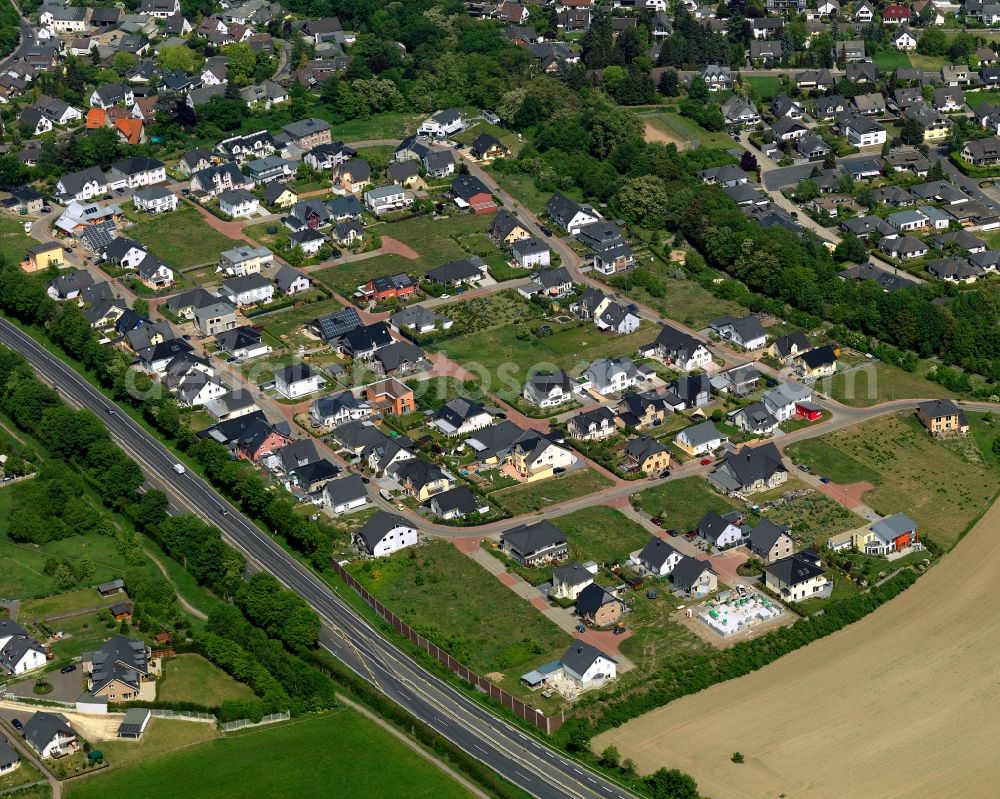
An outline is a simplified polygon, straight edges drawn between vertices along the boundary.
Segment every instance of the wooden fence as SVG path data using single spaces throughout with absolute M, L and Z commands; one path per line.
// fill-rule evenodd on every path
M 477 674 L 443 650 L 420 635 L 400 619 L 367 591 L 364 587 L 337 562 L 332 561 L 332 568 L 363 600 L 380 617 L 391 625 L 395 631 L 426 652 L 454 673 L 519 717 L 547 734 L 551 734 L 560 728 L 566 719 L 565 713 L 549 717 L 500 688 L 491 681 Z

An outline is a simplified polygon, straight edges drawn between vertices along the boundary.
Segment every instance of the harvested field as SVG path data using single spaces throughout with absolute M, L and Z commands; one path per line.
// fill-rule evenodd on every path
M 668 132 L 669 129 L 664 125 L 660 126 L 655 125 L 651 122 L 647 121 L 644 126 L 644 137 L 647 142 L 659 142 L 667 144 L 675 144 L 679 150 L 687 149 L 689 143 L 672 131 Z
M 849 628 L 797 651 L 752 674 L 681 699 L 594 739 L 593 749 L 599 752 L 611 744 L 637 762 L 640 773 L 649 773 L 665 765 L 694 775 L 704 795 L 720 798 L 829 797 L 993 796 L 1000 777 L 992 743 L 1000 733 L 1000 717 L 994 712 L 995 652 L 1000 645 L 1000 616 L 988 610 L 1000 567 L 1000 503 L 994 504 L 953 551 L 906 592 Z M 735 750 L 745 755 L 743 766 L 729 762 Z M 809 708 L 809 712 L 788 714 L 790 707 Z

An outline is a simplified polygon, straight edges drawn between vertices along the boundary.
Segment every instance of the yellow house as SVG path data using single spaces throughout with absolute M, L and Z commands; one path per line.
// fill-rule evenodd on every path
M 490 228 L 490 236 L 497 244 L 509 245 L 517 241 L 532 237 L 530 231 L 520 223 L 518 219 L 505 209 L 500 209 L 496 214 Z
M 933 436 L 940 437 L 966 435 L 970 429 L 964 413 L 955 403 L 949 400 L 934 400 L 918 404 L 916 414 L 918 419 Z
M 836 366 L 838 351 L 829 344 L 800 353 L 794 360 L 796 367 L 804 378 L 817 379 L 833 375 L 836 371 Z
M 45 270 L 52 266 L 60 267 L 64 266 L 63 257 L 63 248 L 58 242 L 48 242 L 33 246 L 27 250 L 27 259 L 22 265 L 25 271 L 31 273 Z
M 670 453 L 667 447 L 651 437 L 645 436 L 629 441 L 625 448 L 623 456 L 623 464 L 626 469 L 647 474 L 654 474 L 668 468 L 670 463 Z
M 265 187 L 264 194 L 264 198 L 265 202 L 280 208 L 288 208 L 295 204 L 298 200 L 298 195 L 294 190 L 285 184 L 274 182 Z

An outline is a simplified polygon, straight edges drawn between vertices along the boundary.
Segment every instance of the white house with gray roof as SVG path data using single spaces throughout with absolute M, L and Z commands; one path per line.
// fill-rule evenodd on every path
M 680 431 L 674 438 L 674 442 L 677 446 L 690 455 L 697 456 L 710 453 L 719 448 L 728 441 L 728 437 L 717 429 L 712 421 L 708 420 Z
M 565 652 L 560 660 L 560 664 L 565 678 L 575 684 L 578 689 L 582 691 L 602 687 L 617 678 L 617 662 L 605 653 L 589 644 L 578 640 Z
M 416 529 L 403 517 L 380 510 L 367 522 L 353 534 L 354 543 L 362 553 L 372 557 L 383 557 L 415 544 L 418 536 Z

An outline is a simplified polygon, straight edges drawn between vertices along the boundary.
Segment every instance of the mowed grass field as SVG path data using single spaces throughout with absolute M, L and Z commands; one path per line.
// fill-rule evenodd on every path
M 896 49 L 886 49 L 877 51 L 872 57 L 874 61 L 878 66 L 881 73 L 889 73 L 898 68 L 907 68 L 911 67 L 911 60 L 907 53 Z
M 238 242 L 220 233 L 208 225 L 197 209 L 185 203 L 180 203 L 174 212 L 156 215 L 135 224 L 126 230 L 125 235 L 146 244 L 152 253 L 177 270 L 218 261 L 219 253 L 235 246 Z
M 472 560 L 446 541 L 434 541 L 422 547 L 351 567 L 352 573 L 375 596 L 415 629 L 480 674 L 536 665 L 559 655 L 570 642 L 569 636 Z
M 375 277 L 405 273 L 418 278 L 421 270 L 418 262 L 395 254 L 382 254 L 359 260 L 334 265 L 312 272 L 310 276 L 349 301 L 358 287 Z
M 22 620 L 43 620 L 53 616 L 96 608 L 108 607 L 119 602 L 124 601 L 125 597 L 120 594 L 103 598 L 95 588 L 81 588 L 39 599 L 22 602 L 18 609 L 18 618 Z
M 658 114 L 644 115 L 643 119 L 655 125 L 662 125 L 682 139 L 688 142 L 694 147 L 702 146 L 712 148 L 728 149 L 737 145 L 726 132 L 709 132 L 692 120 L 682 116 L 678 113 L 673 111 L 666 111 Z
M 748 75 L 744 77 L 745 82 L 755 89 L 760 98 L 767 100 L 771 100 L 782 91 L 781 81 L 779 77 L 771 75 Z
M 922 399 L 946 398 L 954 395 L 939 384 L 928 380 L 920 374 L 908 372 L 893 365 L 878 362 L 863 364 L 860 368 L 838 373 L 828 380 L 821 381 L 821 389 L 835 400 L 852 407 L 866 407 L 897 399 L 909 398 Z
M 743 316 L 749 311 L 744 306 L 734 301 L 717 297 L 696 281 L 671 277 L 667 266 L 657 258 L 652 261 L 644 261 L 643 266 L 664 283 L 665 289 L 664 297 L 653 297 L 644 287 L 636 286 L 626 292 L 630 298 L 653 308 L 666 318 L 675 320 L 695 329 L 704 328 L 710 320 L 728 315 Z
M 63 791 L 71 799 L 104 799 L 108 796 L 139 796 L 154 788 L 163 795 L 191 799 L 213 799 L 250 794 L 273 799 L 326 799 L 331 796 L 405 796 L 417 799 L 468 799 L 469 794 L 436 768 L 371 721 L 349 710 L 327 715 L 306 717 L 288 724 L 199 743 L 162 756 L 140 760 L 73 784 Z M 162 721 L 156 718 L 153 728 Z
M 246 685 L 237 681 L 213 664 L 196 654 L 182 654 L 165 661 L 164 675 L 159 682 L 157 690 L 157 700 L 168 702 L 191 702 L 208 707 L 214 707 L 227 700 L 253 699 L 254 692 Z
M 652 535 L 639 524 L 613 508 L 599 505 L 552 519 L 552 523 L 565 533 L 569 541 L 572 559 L 578 561 L 593 560 L 599 563 L 614 563 L 626 558 L 630 552 L 642 548 L 649 540 Z
M 662 518 L 666 527 L 683 533 L 695 528 L 699 520 L 709 511 L 725 513 L 735 508 L 743 508 L 728 498 L 714 491 L 702 478 L 694 476 L 685 479 L 668 481 L 642 491 L 635 495 L 640 509 L 652 516 Z
M 995 455 L 986 447 L 1000 434 L 1000 421 L 977 414 L 968 414 L 975 434 L 965 438 L 935 442 L 910 414 L 886 417 L 790 446 L 786 452 L 794 461 L 808 463 L 815 474 L 822 474 L 841 484 L 867 480 L 876 487 L 862 497 L 876 512 L 885 515 L 904 511 L 916 521 L 920 532 L 946 548 L 953 546 L 964 531 L 986 508 L 1000 489 L 1000 473 Z
M 636 332 L 625 335 L 604 334 L 592 325 L 575 323 L 564 325 L 549 323 L 553 331 L 551 335 L 539 337 L 532 332 L 541 326 L 542 322 L 534 319 L 529 325 L 519 326 L 510 325 L 490 331 L 489 346 L 485 346 L 482 332 L 470 333 L 445 340 L 433 347 L 460 364 L 478 364 L 490 374 L 501 396 L 507 398 L 518 395 L 530 372 L 536 369 L 558 367 L 575 376 L 579 374 L 594 360 L 632 354 L 642 345 L 647 344 L 656 337 L 656 327 L 645 319 Z
M 1000 556 L 1000 504 L 994 504 L 958 546 L 901 595 L 848 628 L 800 649 L 744 677 L 719 684 L 666 705 L 596 737 L 590 744 L 596 753 L 613 744 L 624 758 L 633 758 L 640 773 L 648 774 L 663 766 L 679 769 L 697 779 L 700 794 L 720 799 L 746 799 L 750 797 L 894 797 L 996 796 L 995 740 L 1000 736 L 1000 715 L 986 698 L 995 694 L 996 652 L 1000 647 L 1000 614 L 991 611 L 996 591 L 996 565 Z M 943 686 L 948 698 L 934 702 L 932 686 Z M 946 469 L 944 464 L 926 475 L 936 481 Z M 736 750 L 745 757 L 741 766 L 729 761 Z M 876 679 L 871 670 L 875 663 L 880 676 L 895 675 L 899 678 Z M 809 708 L 808 712 L 789 714 L 791 707 Z M 905 738 L 905 757 L 899 750 Z
M 25 258 L 27 249 L 39 243 L 24 232 L 24 227 L 23 223 L 28 217 L 13 217 L 5 216 L 0 218 L 0 251 L 7 254 L 18 262 Z
M 612 486 L 613 482 L 607 477 L 593 469 L 588 468 L 578 470 L 564 475 L 500 490 L 490 495 L 490 500 L 501 506 L 512 515 L 518 515 L 542 509 L 554 504 L 590 494 Z
M 47 543 L 39 547 L 19 544 L 12 541 L 7 536 L 10 514 L 12 487 L 0 489 L 0 596 L 25 598 L 42 597 L 59 591 L 52 578 L 44 573 L 44 565 L 47 558 L 55 556 L 73 559 L 86 555 L 92 559 L 95 568 L 93 584 L 121 577 L 124 565 L 112 537 L 99 535 L 95 533 Z M 94 605 L 100 604 L 100 598 L 94 591 Z

